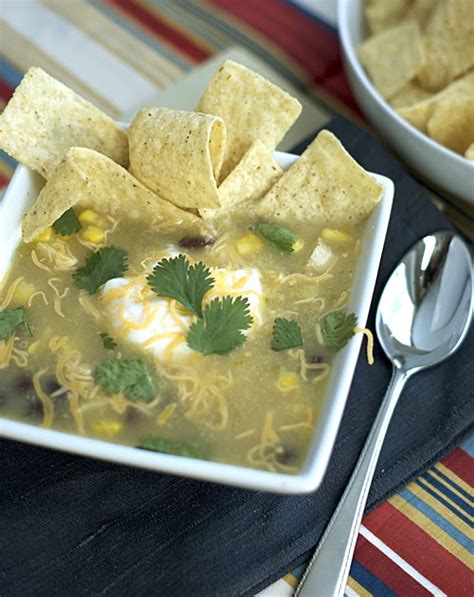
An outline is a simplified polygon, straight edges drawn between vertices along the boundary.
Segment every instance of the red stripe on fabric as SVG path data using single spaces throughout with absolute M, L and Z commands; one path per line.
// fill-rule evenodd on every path
M 233 0 L 208 0 L 207 3 L 215 6 L 231 14 L 248 26 L 258 31 L 283 50 L 309 74 L 311 81 L 321 86 L 352 109 L 358 111 L 357 107 L 344 73 L 339 43 L 336 34 L 281 0 L 262 0 L 256 4 L 253 0 L 241 0 L 237 3 Z
M 455 474 L 471 486 L 474 486 L 474 459 L 466 452 L 460 448 L 457 448 L 440 461 Z
M 177 30 L 161 19 L 156 14 L 149 11 L 143 6 L 138 4 L 133 0 L 106 0 L 109 4 L 118 8 L 129 15 L 132 19 L 143 27 L 162 38 L 197 62 L 202 61 L 210 57 L 211 52 L 204 48 L 196 44 L 190 39 L 186 37 Z
M 472 582 L 472 574 L 468 567 L 449 552 L 389 503 L 385 502 L 364 518 L 364 525 L 419 572 L 442 590 L 449 595 L 468 595 L 468 588 Z
M 0 188 L 3 188 L 7 186 L 10 180 L 9 178 L 4 175 L 0 173 Z
M 13 93 L 13 88 L 7 84 L 4 80 L 0 79 L 0 98 L 6 102 L 8 102 L 11 97 L 12 97 Z
M 363 536 L 359 535 L 357 542 L 354 558 L 363 566 L 367 569 L 398 595 L 410 595 L 411 597 L 426 596 L 432 594 L 405 572 L 387 556 L 372 544 Z

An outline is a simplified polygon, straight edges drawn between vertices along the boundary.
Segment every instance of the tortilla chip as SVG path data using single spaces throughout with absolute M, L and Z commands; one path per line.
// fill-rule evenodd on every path
M 412 0 L 412 3 L 408 9 L 406 14 L 406 18 L 411 19 L 416 19 L 419 25 L 422 32 L 424 31 L 429 20 L 429 18 L 434 8 L 438 4 L 439 0 Z
M 217 178 L 221 169 L 226 139 L 226 129 L 222 119 L 210 115 L 160 108 L 147 108 L 140 111 L 132 122 L 128 130 L 130 149 L 131 171 L 143 184 L 177 206 L 188 208 L 216 208 L 220 205 L 217 190 Z
M 474 96 L 468 98 L 455 98 L 441 102 L 439 104 L 434 111 L 427 125 L 427 130 L 430 137 L 446 147 L 463 155 L 474 141 Z
M 258 139 L 250 148 L 239 163 L 227 177 L 218 189 L 221 207 L 215 210 L 204 209 L 198 211 L 202 217 L 209 220 L 224 219 L 229 219 L 235 206 L 239 206 L 238 209 L 244 209 L 243 202 L 246 203 L 245 210 L 247 214 L 252 205 L 261 198 L 276 182 L 281 175 L 283 171 L 275 160 L 272 152 Z
M 456 78 L 468 71 L 474 64 L 474 0 L 444 0 L 436 5 L 429 18 L 425 31 L 423 42 L 425 53 L 425 62 L 417 77 L 421 85 L 426 89 L 435 91 L 447 85 Z
M 128 143 L 126 133 L 109 117 L 87 101 L 39 68 L 31 67 L 26 74 L 0 117 L 0 147 L 17 160 L 26 165 L 48 179 L 70 146 L 82 146 L 101 152 L 123 166 L 128 167 Z
M 394 26 L 400 21 L 405 14 L 410 4 L 410 0 L 369 0 L 366 10 L 366 16 L 370 31 L 374 34 Z
M 474 161 L 474 141 L 468 148 L 465 153 L 464 156 L 466 159 Z
M 423 63 L 423 49 L 418 24 L 414 21 L 409 21 L 378 34 L 361 44 L 358 49 L 358 55 L 375 86 L 384 98 L 389 98 L 406 85 L 417 74 Z
M 100 213 L 142 221 L 151 227 L 159 225 L 170 220 L 178 225 L 197 223 L 198 218 L 178 208 L 157 196 L 144 186 L 123 168 L 104 155 L 90 149 L 73 147 L 68 150 L 51 177 L 46 183 L 35 202 L 23 219 L 22 230 L 24 242 L 30 242 L 50 226 L 69 208 L 79 204 L 83 207 L 89 207 Z
M 302 108 L 300 103 L 286 92 L 254 72 L 235 62 L 228 60 L 222 64 L 196 107 L 196 111 L 219 116 L 224 120 L 227 130 L 227 143 L 221 177 L 221 181 L 232 171 L 255 140 L 260 139 L 272 152 L 300 114 Z
M 355 225 L 366 219 L 380 200 L 383 193 L 383 187 L 350 156 L 339 141 L 331 132 L 323 130 L 299 158 L 281 177 L 261 201 L 257 209 L 257 214 L 263 218 L 291 223 L 291 221 L 309 221 L 323 225 L 329 223 L 333 226 Z
M 447 87 L 438 93 L 421 102 L 398 109 L 398 113 L 411 124 L 423 132 L 427 133 L 427 125 L 435 110 L 439 103 L 455 98 L 474 97 L 474 72 L 470 72 Z
M 389 102 L 393 107 L 397 108 L 414 105 L 431 97 L 431 93 L 423 89 L 419 84 L 414 81 L 410 81 L 390 98 Z

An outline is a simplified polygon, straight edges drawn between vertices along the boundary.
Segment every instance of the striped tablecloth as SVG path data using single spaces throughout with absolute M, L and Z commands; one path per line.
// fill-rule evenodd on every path
M 308 134 L 337 112 L 361 119 L 343 72 L 335 26 L 335 0 L 302 0 L 295 2 L 275 0 L 0 0 L 0 110 L 5 105 L 29 65 L 39 65 L 117 118 L 124 118 L 138 107 L 159 100 L 162 105 L 192 90 L 199 84 L 194 69 L 236 45 L 245 48 L 246 59 L 264 69 L 269 67 L 275 78 L 283 77 L 289 87 L 304 98 L 306 119 L 298 132 Z M 472 595 L 472 541 L 474 466 L 474 441 L 473 437 L 363 519 L 346 595 Z M 303 568 L 291 572 L 262 593 L 270 596 L 290 595 Z M 0 188 L 7 185 L 15 166 L 14 160 L 0 153 Z M 454 221 L 466 229 L 466 216 L 455 205 L 442 200 L 439 204 Z

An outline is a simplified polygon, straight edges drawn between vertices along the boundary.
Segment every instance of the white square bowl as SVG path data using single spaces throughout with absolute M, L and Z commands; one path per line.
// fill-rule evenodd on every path
M 343 413 L 362 341 L 361 335 L 357 334 L 335 358 L 326 393 L 305 462 L 299 473 L 293 475 L 257 470 L 245 467 L 153 452 L 48 429 L 0 418 L 0 437 L 16 440 L 71 453 L 151 470 L 252 489 L 291 494 L 299 494 L 313 491 L 320 485 L 326 470 Z M 355 272 L 351 298 L 348 309 L 358 315 L 359 326 L 365 326 L 370 306 L 389 221 L 393 198 L 394 188 L 392 181 L 384 176 L 372 174 L 384 187 L 384 193 L 381 201 L 368 220 L 361 244 L 361 255 Z M 23 214 L 33 203 L 43 184 L 42 179 L 24 166 L 18 166 L 0 205 L 0 282 L 9 269 L 12 258 L 21 238 L 20 226 Z M 291 154 L 276 152 L 275 157 L 282 168 L 286 169 L 299 157 Z

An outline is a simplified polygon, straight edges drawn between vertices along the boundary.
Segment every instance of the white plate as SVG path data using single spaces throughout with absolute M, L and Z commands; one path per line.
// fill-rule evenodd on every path
M 0 418 L 0 436 L 67 452 L 147 469 L 247 488 L 283 493 L 303 493 L 312 491 L 320 485 L 327 467 L 341 419 L 358 357 L 362 337 L 358 333 L 335 358 L 327 390 L 307 458 L 300 472 L 295 475 L 289 475 L 153 452 L 96 440 Z M 365 326 L 369 310 L 391 211 L 394 189 L 392 181 L 385 177 L 373 174 L 384 187 L 383 198 L 368 220 L 361 244 L 361 254 L 355 273 L 349 310 L 357 314 L 360 326 Z M 21 238 L 20 227 L 22 215 L 34 201 L 43 183 L 41 178 L 22 165 L 15 172 L 0 207 L 0 281 L 7 271 L 13 255 Z M 276 152 L 275 157 L 282 168 L 288 168 L 299 156 Z
M 338 0 L 338 27 L 345 65 L 350 84 L 356 98 L 363 112 L 381 134 L 415 172 L 436 188 L 466 202 L 469 210 L 474 206 L 474 163 L 434 141 L 403 119 L 398 114 L 384 99 L 374 87 L 357 57 L 357 47 L 366 38 L 366 30 L 364 12 L 364 0 Z

